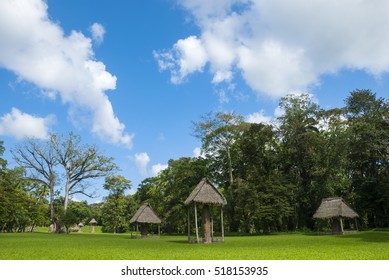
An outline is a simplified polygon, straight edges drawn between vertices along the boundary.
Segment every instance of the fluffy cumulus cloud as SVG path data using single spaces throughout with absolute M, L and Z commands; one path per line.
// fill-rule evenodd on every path
M 225 82 L 230 83 L 236 73 L 242 76 L 246 83 L 259 94 L 275 97 L 279 97 L 293 91 L 303 91 L 319 83 L 322 74 L 334 74 L 343 69 L 362 70 L 376 77 L 389 71 L 389 2 L 384 0 L 371 1 L 357 0 L 317 0 L 313 1 L 303 0 L 290 1 L 278 0 L 269 1 L 265 0 L 180 0 L 180 5 L 190 13 L 201 31 L 199 35 L 181 39 L 169 50 L 153 52 L 162 70 L 171 70 L 172 82 L 181 82 L 190 74 L 208 69 L 213 77 L 212 83 L 217 84 Z
M 195 36 L 190 36 L 189 38 L 183 39 L 178 40 L 176 44 L 173 47 L 172 53 L 165 52 L 165 53 L 154 52 L 154 56 L 158 61 L 161 70 L 170 69 L 172 74 L 171 79 L 172 83 L 178 84 L 182 82 L 187 75 L 194 72 L 199 71 L 201 72 L 207 61 L 207 55 L 203 45 L 199 39 Z
M 27 114 L 22 112 L 16 108 L 12 108 L 11 112 L 4 115 L 0 117 L 0 135 L 4 135 L 14 137 L 19 140 L 25 138 L 25 137 L 41 139 L 47 139 L 49 134 L 49 128 L 52 123 L 55 122 L 55 116 L 51 115 L 43 118 Z
M 0 4 L 0 66 L 14 72 L 20 79 L 28 81 L 42 88 L 42 92 L 57 92 L 63 103 L 68 104 L 71 112 L 86 112 L 91 116 L 88 124 L 93 132 L 108 142 L 131 147 L 132 143 L 132 136 L 125 132 L 125 127 L 115 115 L 112 105 L 105 91 L 116 89 L 116 77 L 107 71 L 105 66 L 102 62 L 95 60 L 90 38 L 85 37 L 82 33 L 73 30 L 69 35 L 65 35 L 62 29 L 58 24 L 51 21 L 48 15 L 46 1 L 40 0 L 2 0 Z M 104 33 L 102 28 L 97 24 L 92 35 L 102 40 Z

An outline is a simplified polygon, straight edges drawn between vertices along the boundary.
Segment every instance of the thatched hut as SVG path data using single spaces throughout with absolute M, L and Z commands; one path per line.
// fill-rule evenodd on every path
M 136 223 L 136 232 L 138 232 L 138 225 L 141 224 L 141 236 L 143 237 L 147 237 L 149 228 L 149 224 L 157 224 L 158 226 L 158 236 L 160 236 L 160 228 L 161 220 L 156 214 L 149 203 L 144 203 L 146 204 L 141 205 L 137 212 L 136 212 L 132 218 L 131 217 L 130 223 Z
M 96 229 L 97 222 L 93 217 L 92 220 L 88 223 L 92 226 L 91 231 L 93 233 L 95 233 Z
M 344 234 L 343 219 L 346 218 L 353 219 L 359 217 L 359 215 L 340 197 L 333 197 L 331 198 L 327 198 L 323 199 L 319 207 L 313 216 L 314 219 L 332 219 L 332 234 Z
M 221 212 L 220 218 L 221 220 L 221 231 L 222 237 L 221 241 L 224 241 L 223 211 L 223 207 L 228 203 L 224 197 L 217 189 L 207 178 L 203 178 L 198 184 L 183 204 L 188 205 L 194 204 L 195 219 L 196 239 L 197 243 L 199 243 L 198 223 L 197 218 L 197 204 L 203 204 L 202 215 L 202 241 L 205 243 L 211 243 L 215 240 L 213 237 L 213 223 L 211 219 L 210 205 L 216 205 L 220 206 Z M 190 210 L 188 206 L 188 237 L 190 243 Z

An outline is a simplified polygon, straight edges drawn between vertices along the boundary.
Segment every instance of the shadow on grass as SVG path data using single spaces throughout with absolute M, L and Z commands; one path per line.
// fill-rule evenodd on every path
M 182 244 L 191 244 L 186 240 L 168 240 L 167 242 L 169 243 Z
M 387 232 L 381 231 L 383 232 L 375 231 L 370 231 L 368 232 L 360 232 L 356 234 L 347 235 L 341 236 L 341 238 L 350 239 L 360 239 L 365 242 L 384 243 L 389 243 L 389 232 L 385 231 Z
M 343 235 L 333 235 L 330 233 L 321 233 L 315 232 L 305 233 L 302 235 L 309 236 L 331 236 L 344 239 L 359 239 L 364 242 L 370 242 L 389 243 L 389 231 L 361 231 L 357 232 Z

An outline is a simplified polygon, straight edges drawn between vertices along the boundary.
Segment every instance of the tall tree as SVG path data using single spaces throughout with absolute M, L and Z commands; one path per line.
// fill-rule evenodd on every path
M 296 216 L 295 223 L 298 228 L 308 227 L 313 228 L 313 223 L 312 216 L 325 192 L 325 185 L 319 183 L 325 170 L 322 167 L 323 157 L 325 146 L 324 138 L 318 129 L 319 121 L 319 116 L 321 112 L 319 107 L 308 94 L 303 94 L 299 95 L 289 95 L 281 99 L 280 106 L 284 111 L 284 115 L 278 118 L 280 123 L 279 132 L 279 136 L 281 141 L 280 154 L 283 164 L 283 172 L 288 175 L 288 180 L 295 185 L 296 189 L 295 197 L 296 207 L 295 211 Z
M 292 196 L 293 190 L 287 182 L 283 173 L 279 170 L 280 164 L 278 157 L 278 145 L 275 133 L 271 125 L 257 124 L 249 124 L 249 128 L 244 132 L 237 143 L 237 147 L 239 151 L 238 167 L 239 185 L 236 194 L 237 199 L 236 208 L 240 223 L 240 229 L 247 232 L 259 231 L 268 232 L 272 230 L 279 230 L 286 229 L 289 220 L 292 215 Z
M 57 175 L 55 169 L 58 162 L 56 154 L 49 141 L 42 141 L 34 139 L 28 139 L 21 145 L 10 151 L 11 152 L 15 161 L 29 172 L 28 179 L 37 182 L 49 190 L 50 220 L 54 227 L 52 231 L 56 231 L 57 222 L 55 216 L 54 204 L 56 183 Z
M 111 157 L 107 157 L 101 154 L 97 147 L 84 144 L 82 146 L 80 136 L 69 133 L 68 137 L 66 138 L 56 135 L 51 135 L 50 141 L 53 148 L 58 162 L 62 167 L 64 171 L 65 177 L 64 212 L 68 211 L 67 210 L 70 196 L 78 193 L 90 197 L 94 195 L 88 192 L 87 193 L 88 180 L 109 176 L 112 172 L 118 168 Z
M 368 90 L 354 90 L 346 100 L 346 108 L 348 113 L 349 129 L 349 163 L 350 173 L 352 180 L 352 186 L 355 190 L 357 196 L 356 201 L 357 209 L 360 213 L 366 226 L 373 227 L 385 227 L 389 226 L 389 137 L 389 101 L 382 98 L 377 98 L 375 93 Z
M 204 152 L 206 157 L 210 159 L 211 163 L 210 169 L 214 169 L 214 177 L 220 184 L 224 186 L 227 191 L 227 201 L 228 199 L 227 209 L 229 225 L 232 230 L 237 230 L 237 225 L 234 212 L 235 212 L 234 185 L 234 170 L 233 168 L 236 156 L 234 152 L 233 145 L 237 140 L 243 131 L 245 126 L 243 122 L 243 117 L 232 113 L 227 113 L 219 112 L 214 114 L 210 113 L 202 117 L 202 121 L 198 122 L 194 122 L 194 136 L 202 141 L 202 149 Z
M 104 188 L 110 192 L 107 198 L 103 207 L 103 229 L 106 231 L 110 231 L 114 233 L 125 231 L 127 227 L 126 212 L 127 208 L 125 196 L 125 190 L 130 189 L 131 187 L 131 181 L 126 179 L 122 176 L 109 176 L 111 177 L 106 177 L 105 181 Z

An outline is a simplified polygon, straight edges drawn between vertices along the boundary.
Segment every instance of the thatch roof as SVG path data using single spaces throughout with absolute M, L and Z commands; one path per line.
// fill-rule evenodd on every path
M 95 226 L 97 223 L 97 222 L 93 217 L 92 220 L 88 223 L 92 225 L 94 224 Z
M 331 198 L 327 198 L 322 200 L 321 204 L 313 216 L 313 218 L 318 219 L 322 219 L 338 217 L 353 218 L 359 217 L 359 216 L 342 198 L 338 197 L 335 197 Z
M 226 199 L 224 197 L 213 185 L 207 178 L 203 178 L 200 182 L 195 188 L 189 196 L 184 203 L 186 204 L 184 205 L 189 205 L 190 203 L 195 202 L 206 204 L 213 204 L 226 205 L 227 203 Z
M 142 223 L 159 224 L 162 222 L 161 221 L 152 208 L 149 203 L 146 203 L 141 206 L 132 218 L 131 217 L 130 223 L 135 223 L 133 222 Z

